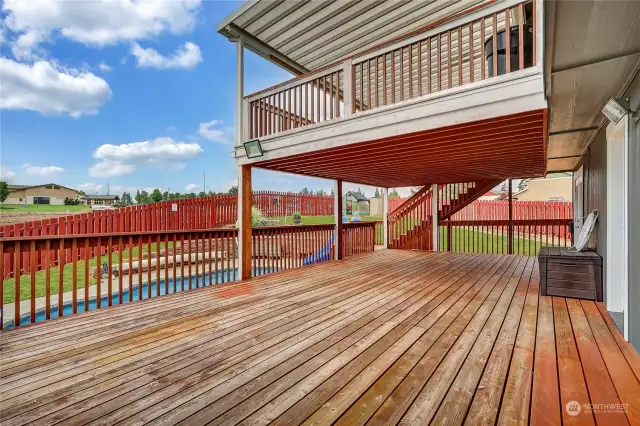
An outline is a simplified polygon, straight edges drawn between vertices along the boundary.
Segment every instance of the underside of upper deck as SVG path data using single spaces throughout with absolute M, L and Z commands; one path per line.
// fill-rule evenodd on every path
M 209 287 L 2 332 L 0 395 L 2 405 L 0 420 L 3 425 L 34 424 L 267 424 L 429 424 L 506 424 L 558 424 L 562 422 L 623 424 L 640 422 L 640 359 L 616 328 L 603 305 L 593 302 L 539 296 L 538 265 L 533 257 L 386 250 L 350 259 L 281 272 L 248 281 Z M 602 409 L 584 404 L 611 404 Z

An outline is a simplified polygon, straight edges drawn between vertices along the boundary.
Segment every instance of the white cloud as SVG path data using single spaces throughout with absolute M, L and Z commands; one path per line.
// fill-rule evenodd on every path
M 197 134 L 202 138 L 209 141 L 213 142 L 217 142 L 227 144 L 232 142 L 231 134 L 231 129 L 226 128 L 222 128 L 216 127 L 225 123 L 221 120 L 213 120 L 209 122 L 204 122 L 199 124 L 199 128 Z
M 0 180 L 7 181 L 13 180 L 11 179 L 16 176 L 16 173 L 15 173 L 8 169 L 8 167 L 3 165 L 0 165 Z
M 89 167 L 89 175 L 92 177 L 99 177 L 99 178 L 120 176 L 133 174 L 136 169 L 135 165 L 122 163 L 117 161 L 101 161 Z
M 203 151 L 198 143 L 187 143 L 176 141 L 168 137 L 161 137 L 152 140 L 118 145 L 106 144 L 99 147 L 94 151 L 93 156 L 99 162 L 90 167 L 89 174 L 94 177 L 105 177 L 127 175 L 134 173 L 138 165 L 149 165 L 168 170 L 178 170 L 185 167 L 184 162 L 201 155 Z
M 185 190 L 188 192 L 198 192 L 201 190 L 201 186 L 197 184 L 193 183 L 192 183 L 185 186 Z
M 179 34 L 191 30 L 195 23 L 195 18 L 200 6 L 201 0 L 172 0 L 162 1 L 110 0 L 74 1 L 64 0 L 4 0 L 2 10 L 6 16 L 6 26 L 12 31 L 20 34 L 36 32 L 44 39 L 53 34 L 88 45 L 100 46 L 145 39 L 167 32 L 174 34 Z M 31 47 L 37 50 L 37 43 L 32 43 Z
M 102 184 L 88 183 L 85 183 L 77 185 L 77 188 L 89 194 L 95 194 L 100 193 L 101 189 L 102 190 L 103 186 Z
M 64 168 L 52 165 L 48 166 L 40 166 L 32 165 L 27 163 L 23 165 L 23 166 L 27 174 L 33 174 L 42 176 L 46 176 L 58 173 L 64 172 Z
M 68 68 L 63 68 L 52 62 L 44 61 L 39 61 L 32 64 L 22 64 L 9 59 L 0 57 L 0 79 L 2 83 L 0 90 L 0 109 L 24 109 L 36 111 L 47 115 L 68 114 L 75 118 L 85 115 L 97 114 L 98 110 L 111 96 L 111 90 L 106 81 L 89 72 Z
M 193 43 L 187 42 L 177 50 L 170 56 L 164 56 L 151 48 L 143 48 L 137 43 L 132 44 L 131 52 L 136 58 L 137 66 L 143 68 L 155 68 L 159 69 L 182 68 L 193 68 L 203 61 L 202 59 L 199 47 Z
M 103 62 L 101 62 L 98 66 L 99 70 L 103 72 L 108 72 L 112 70 L 112 68 L 108 65 Z
M 13 54 L 17 59 L 30 61 L 46 56 L 44 51 L 40 48 L 40 44 L 48 39 L 47 33 L 36 30 L 28 30 L 17 37 L 17 39 L 12 43 L 12 47 L 11 49 Z

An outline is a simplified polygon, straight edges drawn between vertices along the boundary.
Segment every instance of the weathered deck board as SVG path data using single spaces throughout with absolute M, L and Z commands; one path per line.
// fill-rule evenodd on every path
M 0 337 L 0 421 L 2 425 L 45 424 L 283 424 L 496 424 L 559 424 L 561 417 L 565 423 L 638 424 L 640 406 L 639 357 L 623 339 L 601 303 L 538 296 L 538 264 L 530 257 L 385 250 L 347 260 L 282 272 L 245 282 L 205 288 L 1 332 Z M 619 404 L 627 409 L 593 412 L 583 404 Z M 583 407 L 576 417 L 567 412 L 564 406 L 573 399 Z

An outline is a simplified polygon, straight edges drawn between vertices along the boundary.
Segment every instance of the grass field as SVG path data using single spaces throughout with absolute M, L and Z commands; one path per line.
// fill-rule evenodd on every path
M 3 281 L 3 287 L 4 303 L 12 303 L 15 299 L 15 279 L 11 278 Z M 36 298 L 41 297 L 46 295 L 46 271 L 40 271 L 35 274 L 36 279 L 35 287 Z M 72 291 L 72 287 L 73 269 L 72 264 L 65 264 L 63 272 L 63 292 Z M 30 275 L 22 275 L 20 285 L 20 300 L 26 300 L 30 299 L 31 291 Z M 60 267 L 54 267 L 50 269 L 50 281 L 51 283 L 50 294 L 58 294 L 59 285 Z M 85 260 L 80 260 L 76 263 L 77 271 L 77 289 L 84 288 Z M 97 258 L 91 258 L 88 263 L 90 270 L 97 267 Z M 137 261 L 138 255 L 138 246 L 132 248 L 132 259 Z M 112 255 L 112 262 L 117 265 L 119 253 L 115 251 Z M 90 276 L 89 281 L 89 287 L 97 284 L 96 280 Z M 127 249 L 123 251 L 123 260 L 129 258 L 129 253 Z M 156 243 L 151 243 L 151 252 L 156 252 Z M 108 256 L 101 256 L 101 263 L 108 261 Z M 143 254 L 147 252 L 147 245 L 142 245 Z M 123 282 L 128 283 L 128 276 L 123 276 Z M 164 249 L 164 244 L 161 242 L 161 249 Z M 155 279 L 155 270 L 152 275 Z
M 507 236 L 497 235 L 473 230 L 453 228 L 452 231 L 452 251 L 459 252 L 474 252 L 483 253 L 508 254 L 508 240 Z M 536 255 L 543 243 L 532 239 L 522 239 L 514 237 L 514 254 L 531 255 Z M 447 231 L 447 227 L 440 227 L 439 237 L 440 235 L 440 249 L 444 251 L 448 250 Z
M 8 213 L 28 213 L 26 212 L 39 213 L 58 212 L 63 213 L 69 211 L 69 212 L 86 211 L 90 210 L 90 207 L 82 205 L 72 206 L 74 205 L 32 205 L 10 204 L 0 204 L 0 211 Z

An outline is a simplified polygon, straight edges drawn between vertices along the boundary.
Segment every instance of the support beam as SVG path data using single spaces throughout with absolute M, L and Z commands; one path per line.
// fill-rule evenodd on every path
M 237 205 L 238 211 L 238 260 L 239 258 L 238 273 L 240 280 L 250 279 L 252 275 L 251 265 L 252 257 L 252 238 L 251 234 L 252 223 L 251 219 L 252 197 L 251 166 L 238 166 L 238 201 Z M 244 122 L 243 118 L 244 106 L 244 40 L 241 36 L 237 41 L 236 62 L 236 69 L 237 73 L 236 78 L 237 85 L 236 90 L 236 146 L 242 146 L 244 129 Z
M 342 217 L 343 205 L 342 184 L 342 180 L 336 180 L 334 184 L 334 211 L 336 235 L 335 242 L 335 246 L 334 259 L 339 260 L 343 258 L 343 228 Z
M 252 209 L 252 170 L 251 166 L 244 165 L 238 167 L 238 175 L 239 179 L 238 192 L 238 211 L 239 233 L 238 238 L 239 272 L 239 276 L 241 280 L 251 279 L 252 273 L 251 267 L 252 263 L 252 217 L 251 213 Z
M 388 248 L 389 240 L 388 217 L 389 212 L 388 205 L 388 188 L 383 188 L 382 194 L 383 196 L 383 228 L 384 248 Z
M 513 254 L 513 242 L 514 244 L 513 235 L 513 213 L 512 200 L 513 192 L 512 183 L 512 179 L 508 179 L 508 222 L 509 220 L 508 227 L 508 254 Z
M 432 235 L 433 239 L 432 244 L 432 251 L 438 251 L 439 235 L 439 228 L 438 224 L 439 220 L 439 213 L 438 209 L 439 205 L 438 194 L 438 184 L 433 184 L 431 188 L 432 188 L 432 224 Z

